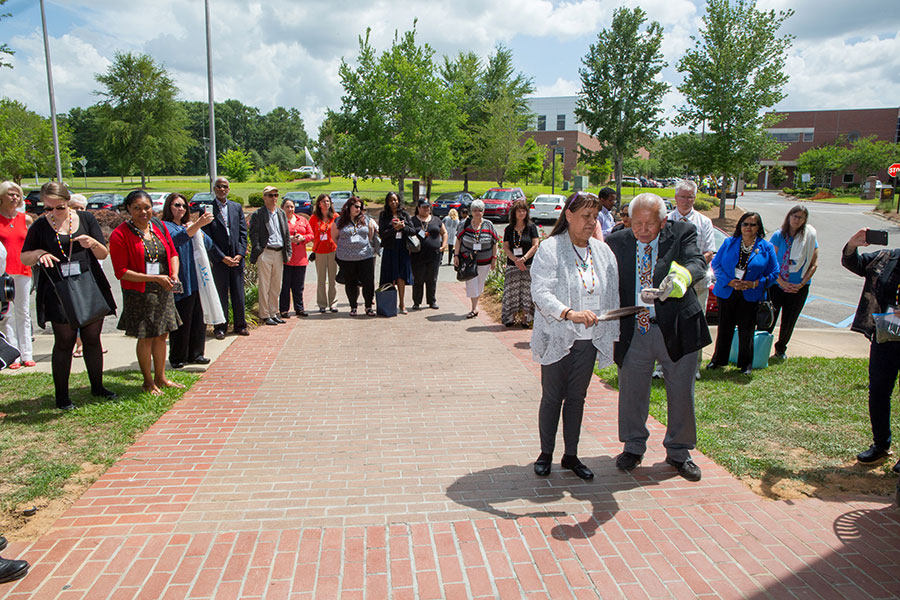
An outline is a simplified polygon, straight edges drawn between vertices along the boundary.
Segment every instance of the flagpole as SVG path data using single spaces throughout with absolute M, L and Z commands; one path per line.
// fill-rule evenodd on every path
M 52 131 L 57 179 L 59 182 L 63 182 L 56 114 L 53 79 L 47 27 L 44 4 L 44 0 L 40 0 L 43 34 L 48 84 Z
M 213 192 L 213 185 L 217 177 L 217 165 L 216 150 L 215 127 L 214 102 L 212 63 L 211 38 L 209 0 L 205 0 L 206 36 L 208 73 L 208 91 L 209 113 L 209 138 L 208 165 L 210 180 L 210 191 Z

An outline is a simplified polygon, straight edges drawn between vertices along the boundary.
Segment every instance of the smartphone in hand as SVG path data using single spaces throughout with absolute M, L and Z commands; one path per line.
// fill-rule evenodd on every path
M 874 245 L 888 245 L 888 232 L 885 230 L 880 230 L 868 229 L 866 232 L 866 243 Z

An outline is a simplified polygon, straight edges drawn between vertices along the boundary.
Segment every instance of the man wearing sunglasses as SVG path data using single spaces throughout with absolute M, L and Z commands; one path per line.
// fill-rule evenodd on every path
M 211 238 L 213 245 L 209 252 L 214 280 L 226 319 L 226 323 L 214 326 L 215 339 L 224 339 L 227 327 L 229 295 L 230 296 L 234 323 L 234 331 L 239 335 L 249 335 L 245 315 L 244 284 L 244 260 L 247 244 L 247 225 L 241 205 L 228 199 L 230 184 L 226 178 L 220 176 L 214 183 L 214 192 L 216 199 L 213 205 L 213 222 L 203 227 L 203 231 Z
M 292 250 L 286 214 L 277 204 L 279 196 L 279 190 L 273 186 L 268 186 L 263 189 L 264 206 L 258 209 L 250 218 L 249 237 L 251 247 L 250 262 L 258 265 L 259 317 L 268 326 L 286 323 L 279 315 L 279 296 L 282 285 L 284 263 L 290 259 Z

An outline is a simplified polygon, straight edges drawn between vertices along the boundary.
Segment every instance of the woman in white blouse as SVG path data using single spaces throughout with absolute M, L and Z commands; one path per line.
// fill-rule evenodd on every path
M 606 244 L 592 237 L 600 205 L 596 195 L 579 192 L 570 196 L 551 234 L 540 246 L 533 261 L 531 290 L 536 309 L 531 345 L 534 359 L 541 364 L 542 395 L 539 412 L 541 452 L 534 464 L 535 474 L 549 476 L 559 420 L 562 411 L 565 450 L 561 462 L 562 467 L 571 470 L 581 479 L 592 479 L 594 474 L 577 457 L 584 401 L 596 360 L 601 368 L 613 363 L 613 345 L 619 334 L 619 321 L 599 321 L 598 317 L 605 312 L 619 307 L 617 262 Z

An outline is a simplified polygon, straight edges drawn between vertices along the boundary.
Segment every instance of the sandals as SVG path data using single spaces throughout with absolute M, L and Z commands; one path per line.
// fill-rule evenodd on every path
M 82 357 L 83 355 L 83 351 L 79 349 L 80 350 L 77 350 L 73 351 L 73 357 L 78 358 Z
M 479 314 L 478 311 L 470 311 L 466 316 L 467 319 L 470 319 L 475 317 Z
M 405 307 L 401 307 L 399 310 L 399 313 L 407 316 L 408 312 Z

